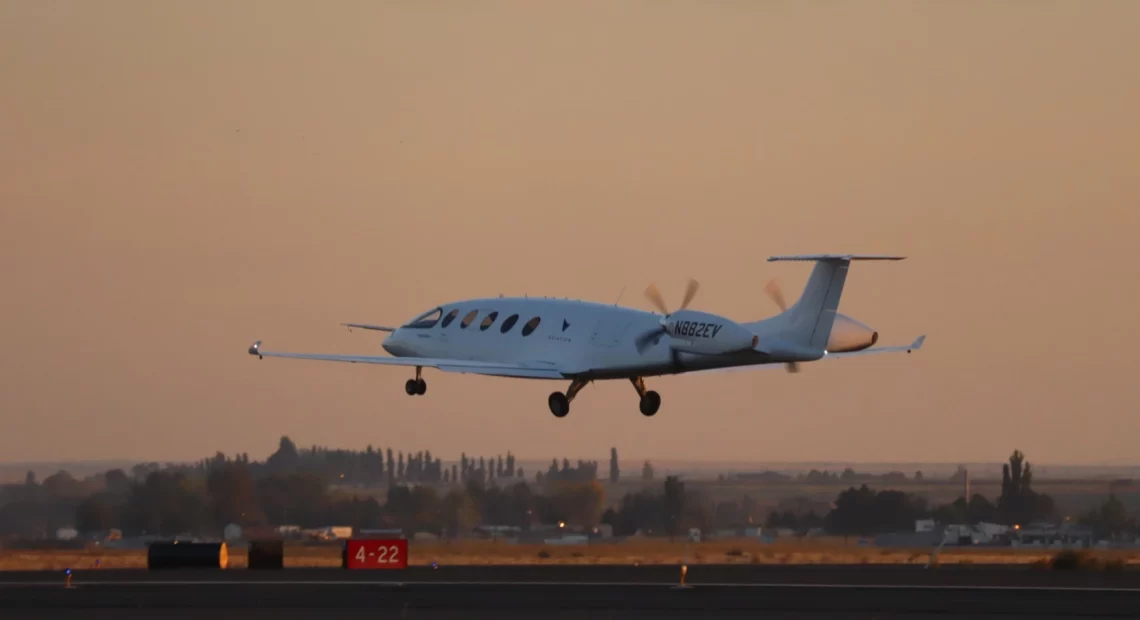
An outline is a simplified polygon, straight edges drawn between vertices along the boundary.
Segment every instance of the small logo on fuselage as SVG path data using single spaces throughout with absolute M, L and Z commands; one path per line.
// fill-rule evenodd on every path
M 689 321 L 677 321 L 672 327 L 672 333 L 678 336 L 713 339 L 718 333 L 724 325 L 708 323 Z
M 564 319 L 562 327 L 562 331 L 565 332 L 568 328 L 570 325 L 567 320 Z

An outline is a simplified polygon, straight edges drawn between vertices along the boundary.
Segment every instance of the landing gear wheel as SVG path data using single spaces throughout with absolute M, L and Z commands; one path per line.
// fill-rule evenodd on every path
M 568 414 L 570 405 L 568 398 L 562 392 L 553 392 L 548 399 L 548 404 L 551 411 L 555 417 L 560 418 L 564 417 Z
M 661 402 L 661 397 L 656 391 L 647 391 L 640 400 L 639 408 L 642 414 L 646 416 L 653 416 L 659 409 Z
M 405 387 L 406 393 L 410 396 L 419 394 L 419 389 L 417 381 L 414 379 L 410 379 L 405 383 Z
M 427 387 L 426 382 L 423 378 L 416 380 L 416 395 L 425 395 Z

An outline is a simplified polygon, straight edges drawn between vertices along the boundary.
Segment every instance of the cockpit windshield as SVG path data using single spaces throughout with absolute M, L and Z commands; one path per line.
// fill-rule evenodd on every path
M 424 313 L 404 326 L 406 328 L 430 328 L 436 325 L 442 316 L 442 308 L 436 308 Z

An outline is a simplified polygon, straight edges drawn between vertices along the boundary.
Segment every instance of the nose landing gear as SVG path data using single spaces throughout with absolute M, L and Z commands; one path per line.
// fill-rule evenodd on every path
M 425 381 L 421 378 L 422 367 L 418 366 L 416 368 L 416 377 L 407 381 L 405 385 L 405 391 L 409 396 L 418 395 L 422 395 L 426 393 L 427 386 Z

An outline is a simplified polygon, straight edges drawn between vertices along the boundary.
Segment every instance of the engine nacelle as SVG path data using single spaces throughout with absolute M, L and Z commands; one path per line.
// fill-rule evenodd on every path
M 877 342 L 878 336 L 876 331 L 863 323 L 844 315 L 836 313 L 833 325 L 826 347 L 827 351 L 833 353 L 858 351 L 871 347 Z
M 759 339 L 750 330 L 739 324 L 722 316 L 693 310 L 680 310 L 669 315 L 664 325 L 665 331 L 673 340 L 671 347 L 677 350 L 694 353 L 716 355 L 751 349 L 757 345 Z

